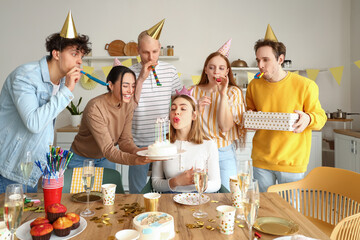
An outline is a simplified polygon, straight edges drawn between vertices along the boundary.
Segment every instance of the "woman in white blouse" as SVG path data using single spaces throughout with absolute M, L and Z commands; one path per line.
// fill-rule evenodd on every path
M 176 145 L 179 150 L 185 150 L 185 152 L 175 158 L 165 161 L 158 161 L 153 163 L 152 172 L 152 186 L 154 190 L 161 192 L 192 192 L 196 191 L 194 183 L 194 172 L 193 167 L 196 161 L 208 161 L 208 186 L 205 192 L 216 192 L 220 189 L 221 185 L 219 162 L 218 152 L 216 143 L 206 138 L 200 126 L 200 122 L 196 110 L 196 102 L 189 92 L 184 87 L 180 94 L 173 97 L 170 114 L 170 120 L 171 124 L 170 133 L 170 141 Z

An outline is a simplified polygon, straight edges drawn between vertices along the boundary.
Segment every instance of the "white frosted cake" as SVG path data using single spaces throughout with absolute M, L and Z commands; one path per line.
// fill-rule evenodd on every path
M 169 156 L 176 155 L 177 153 L 177 149 L 176 145 L 172 144 L 167 140 L 160 142 L 157 141 L 153 144 L 148 146 L 148 155 L 151 156 Z
M 172 216 L 166 213 L 160 212 L 148 212 L 137 215 L 133 220 L 134 228 L 140 233 L 140 240 L 166 240 L 171 239 L 175 237 L 174 224 L 174 220 Z

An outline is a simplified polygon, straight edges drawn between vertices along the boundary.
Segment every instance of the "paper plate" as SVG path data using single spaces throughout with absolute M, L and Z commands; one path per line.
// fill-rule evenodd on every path
M 173 200 L 178 203 L 180 204 L 189 205 L 199 205 L 199 197 L 198 193 L 181 193 L 183 194 L 178 194 L 173 197 Z M 203 194 L 202 197 L 201 204 L 203 204 L 207 203 L 210 199 L 210 197 L 206 195 Z
M 138 150 L 137 155 L 141 156 L 145 156 L 149 158 L 149 159 L 156 160 L 168 160 L 175 157 L 180 154 L 186 152 L 185 150 L 178 150 L 178 153 L 174 155 L 162 155 L 164 156 L 156 155 L 148 155 L 148 150 L 141 150 L 143 151 L 139 151 Z
M 299 225 L 291 220 L 286 219 L 277 217 L 259 217 L 261 218 L 257 218 L 253 226 L 256 230 L 269 234 L 274 235 L 282 236 L 291 235 L 299 231 Z
M 82 217 L 80 217 L 80 225 L 77 229 L 71 230 L 69 235 L 62 237 L 56 236 L 53 232 L 50 239 L 51 240 L 63 240 L 72 238 L 84 231 L 87 226 L 87 221 Z M 32 238 L 30 232 L 30 223 L 36 219 L 32 219 L 32 220 L 26 222 L 19 227 L 16 232 L 16 236 L 18 239 L 25 240 L 32 240 Z
M 71 200 L 75 202 L 80 202 L 84 203 L 87 202 L 87 196 L 86 192 L 82 192 L 75 194 L 71 196 Z M 102 193 L 100 192 L 95 191 L 91 191 L 90 194 L 89 198 L 89 202 L 91 202 L 100 201 L 102 198 Z

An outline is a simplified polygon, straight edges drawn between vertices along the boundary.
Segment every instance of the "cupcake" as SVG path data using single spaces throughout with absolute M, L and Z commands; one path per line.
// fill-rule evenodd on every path
M 69 235 L 72 228 L 73 223 L 72 220 L 71 220 L 66 217 L 59 217 L 53 224 L 54 231 L 55 235 L 56 235 L 61 237 Z
M 31 228 L 30 233 L 32 237 L 33 240 L 49 240 L 53 231 L 53 227 L 51 224 L 47 223 L 44 224 L 36 225 L 35 226 Z
M 71 220 L 72 220 L 73 223 L 72 230 L 78 228 L 80 225 L 80 219 L 79 215 L 78 215 L 74 213 L 68 213 L 64 216 L 66 217 Z
M 37 225 L 46 224 L 50 223 L 50 222 L 47 218 L 43 217 L 40 217 L 36 218 L 32 223 L 31 221 L 30 226 L 31 228 Z
M 47 217 L 51 223 L 55 222 L 59 217 L 64 217 L 67 210 L 67 208 L 63 205 L 59 203 L 55 203 L 50 205 L 46 208 Z

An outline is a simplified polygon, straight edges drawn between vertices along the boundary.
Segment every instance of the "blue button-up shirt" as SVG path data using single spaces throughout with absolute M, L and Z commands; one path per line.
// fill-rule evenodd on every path
M 25 183 L 20 167 L 21 159 L 24 158 L 27 151 L 31 151 L 33 161 L 38 160 L 44 164 L 46 163 L 46 153 L 49 152 L 49 145 L 53 144 L 54 134 L 54 121 L 57 116 L 70 102 L 73 98 L 73 93 L 64 85 L 65 78 L 61 79 L 60 84 L 60 90 L 54 95 L 52 95 L 53 84 L 51 84 L 48 66 L 46 56 L 39 61 L 22 65 L 15 69 L 7 78 L 3 86 L 0 96 L 0 175 L 11 180 L 21 183 Z M 40 169 L 34 165 L 28 184 L 34 187 L 37 183 L 41 175 Z

